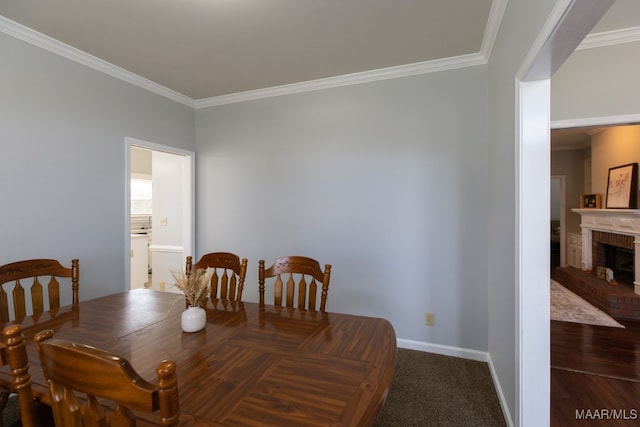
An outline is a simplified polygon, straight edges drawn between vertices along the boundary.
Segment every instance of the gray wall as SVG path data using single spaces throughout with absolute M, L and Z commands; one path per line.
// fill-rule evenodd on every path
M 551 79 L 551 121 L 582 119 L 640 114 L 640 85 L 637 80 L 640 73 L 640 42 L 635 42 L 612 46 L 578 50 L 567 60 Z M 599 124 L 596 119 L 592 124 Z
M 125 136 L 131 137 L 190 150 L 194 149 L 194 113 L 193 109 L 118 80 L 8 36 L 0 33 L 0 154 L 2 161 L 0 172 L 1 217 L 0 226 L 0 264 L 31 258 L 56 258 L 67 264 L 75 257 L 80 259 L 81 281 L 81 300 L 124 290 L 125 225 L 129 218 L 125 213 Z
M 197 141 L 197 253 L 228 249 L 250 259 L 244 296 L 249 300 L 257 301 L 257 262 L 261 258 L 270 263 L 278 256 L 304 254 L 333 265 L 328 310 L 389 318 L 400 338 L 486 351 L 487 347 L 486 216 L 487 206 L 486 70 L 485 66 L 252 101 L 198 110 L 196 117 Z M 435 327 L 424 326 L 424 311 L 435 312 Z

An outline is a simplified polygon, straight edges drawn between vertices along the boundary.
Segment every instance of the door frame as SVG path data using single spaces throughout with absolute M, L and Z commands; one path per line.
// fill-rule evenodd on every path
M 182 241 L 185 252 L 193 254 L 195 251 L 195 152 L 129 137 L 125 137 L 124 146 L 125 169 L 124 180 L 125 196 L 124 219 L 124 235 L 125 247 L 124 290 L 130 290 L 131 252 L 130 240 L 131 228 L 131 204 L 130 197 L 131 161 L 131 147 L 137 147 L 178 155 L 184 157 L 183 180 L 185 188 L 183 193 L 185 196 L 182 202 L 183 210 L 183 224 Z
M 553 74 L 570 55 L 612 4 L 615 0 L 558 0 L 547 21 L 521 65 L 515 78 L 516 172 L 516 286 L 515 315 L 516 319 L 515 378 L 516 391 L 515 414 L 515 425 L 522 427 L 548 425 L 550 417 L 550 322 L 539 314 L 549 312 L 550 302 L 550 286 L 539 286 L 549 281 L 549 270 L 541 269 L 540 265 L 548 265 L 549 259 L 548 235 L 550 212 L 550 165 L 551 93 L 550 80 Z

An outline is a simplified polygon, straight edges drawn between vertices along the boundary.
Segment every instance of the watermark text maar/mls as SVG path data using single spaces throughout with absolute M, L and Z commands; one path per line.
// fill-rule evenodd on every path
M 638 409 L 617 409 L 599 408 L 597 409 L 576 409 L 576 420 L 638 420 Z

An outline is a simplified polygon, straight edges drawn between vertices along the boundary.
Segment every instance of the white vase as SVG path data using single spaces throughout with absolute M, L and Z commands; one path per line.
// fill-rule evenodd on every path
M 205 327 L 206 323 L 206 312 L 203 308 L 199 307 L 190 306 L 182 313 L 181 320 L 181 327 L 184 332 L 196 332 L 201 330 Z

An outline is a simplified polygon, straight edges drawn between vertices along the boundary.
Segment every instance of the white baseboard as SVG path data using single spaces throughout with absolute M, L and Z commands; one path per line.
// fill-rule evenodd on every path
M 485 362 L 488 362 L 489 358 L 489 354 L 486 352 L 436 344 L 410 340 L 404 339 L 397 339 L 397 346 L 401 348 L 409 349 L 426 352 L 456 357 Z
M 494 384 L 507 426 L 510 427 L 514 427 L 514 423 L 507 404 L 505 398 L 504 394 L 502 389 L 494 366 L 492 360 L 490 353 L 488 353 L 488 364 L 492 378 Z
M 509 427 L 513 427 L 514 424 L 510 413 L 496 372 L 491 358 L 490 353 L 481 351 L 443 345 L 404 339 L 397 339 L 397 346 L 400 348 L 408 349 L 461 358 L 477 361 L 485 362 L 488 364 L 493 383 L 496 390 L 506 423 Z

